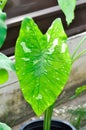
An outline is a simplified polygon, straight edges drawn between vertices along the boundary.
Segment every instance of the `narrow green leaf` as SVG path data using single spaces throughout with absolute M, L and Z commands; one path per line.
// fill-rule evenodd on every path
M 70 55 L 66 41 L 67 37 L 63 29 L 63 27 L 60 19 L 56 19 L 48 30 L 45 35 L 42 34 L 38 27 L 31 18 L 27 18 L 23 20 L 21 27 L 19 36 L 17 40 L 15 52 L 16 65 L 16 69 L 21 88 L 25 98 L 28 103 L 30 103 L 34 111 L 37 115 L 41 115 L 46 109 L 54 103 L 56 99 L 62 91 L 68 79 L 71 68 L 71 60 Z
M 75 94 L 70 98 L 73 99 L 79 96 L 82 92 L 86 91 L 86 85 L 78 87 L 75 91 Z
M 6 13 L 3 13 L 0 9 L 0 48 L 1 48 L 6 38 L 7 31 L 7 27 L 5 23 L 6 17 Z
M 78 87 L 75 92 L 77 95 L 78 95 L 84 91 L 86 91 L 86 85 L 80 87 Z
M 15 71 L 15 66 L 13 62 L 6 56 L 4 54 L 0 53 L 0 84 L 1 84 L 7 81 L 9 76 L 8 75 L 8 71 Z
M 74 12 L 76 4 L 76 0 L 57 0 L 60 7 L 64 14 L 65 14 L 67 23 L 69 25 L 72 21 L 74 18 Z
M 84 44 L 86 40 L 86 36 L 84 36 L 79 43 L 73 53 L 71 59 L 72 57 L 72 63 L 73 63 L 83 55 L 86 54 L 86 49 L 83 50 L 78 53 L 77 53 L 81 46 L 82 45 Z
M 79 53 L 74 57 L 73 56 L 72 63 L 72 64 L 78 59 L 85 54 L 86 54 L 86 49 L 85 49 Z
M 12 130 L 7 124 L 3 123 L 0 122 L 0 130 Z
M 86 39 L 86 36 L 84 36 L 80 41 L 77 46 L 72 55 L 72 60 L 76 55 L 81 46 L 85 43 Z

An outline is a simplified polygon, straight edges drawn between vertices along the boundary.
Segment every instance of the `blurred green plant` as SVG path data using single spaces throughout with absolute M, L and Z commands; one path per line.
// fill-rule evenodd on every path
M 75 109 L 70 109 L 69 112 L 71 114 L 70 118 L 70 122 L 75 126 L 77 130 L 81 130 L 80 129 L 84 124 L 86 121 L 86 108 L 83 107 L 79 107 Z M 84 122 L 84 123 L 83 124 L 83 122 Z
M 83 126 L 83 122 L 86 122 L 86 108 L 84 107 L 78 106 L 80 107 L 78 107 L 75 109 L 70 109 L 68 112 L 71 114 L 70 121 L 77 129 L 77 130 L 81 130 L 81 127 Z M 82 93 L 86 91 L 86 85 L 84 85 L 79 87 L 75 90 L 75 94 L 69 99 L 74 99 L 81 95 Z M 84 128 L 82 128 L 82 130 L 84 130 Z M 85 127 L 85 129 L 86 129 L 86 128 Z
M 61 9 L 65 15 L 66 16 L 66 20 L 68 25 L 71 23 L 75 16 L 74 13 L 76 5 L 76 0 L 57 0 L 58 3 Z
M 0 122 L 0 130 L 12 130 L 7 124 L 3 123 Z
M 83 50 L 78 53 L 77 53 L 80 48 L 86 41 L 86 36 L 84 36 L 78 44 L 76 48 L 73 53 L 71 59 L 72 57 L 72 64 L 83 55 L 86 53 L 86 49 Z
M 79 87 L 75 90 L 75 94 L 69 99 L 73 99 L 77 97 L 81 94 L 83 94 L 81 93 L 86 91 L 86 85 L 84 85 Z
M 7 2 L 7 0 L 0 0 L 0 9 L 3 10 Z
M 0 84 L 2 84 L 6 82 L 8 80 L 9 76 L 8 71 L 15 71 L 15 67 L 13 61 L 12 61 L 5 55 L 1 53 L 0 54 Z M 2 11 L 7 1 L 8 0 L 0 0 L 0 49 L 4 43 L 5 39 L 6 39 L 7 31 L 7 25 L 5 23 L 6 17 L 6 13 L 5 13 Z

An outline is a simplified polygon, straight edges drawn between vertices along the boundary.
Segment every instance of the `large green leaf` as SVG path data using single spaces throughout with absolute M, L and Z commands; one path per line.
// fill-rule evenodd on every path
M 22 91 L 27 102 L 30 103 L 33 109 L 37 115 L 41 115 L 48 107 L 54 103 L 56 99 L 62 91 L 68 79 L 71 67 L 71 60 L 70 56 L 66 42 L 67 37 L 63 29 L 63 27 L 60 19 L 57 19 L 53 22 L 51 27 L 50 27 L 45 35 L 42 34 L 38 27 L 34 22 L 33 20 L 29 18 L 25 18 L 22 23 L 20 32 L 19 36 L 17 40 L 15 52 L 16 65 L 16 69 L 20 84 Z
M 64 13 L 66 17 L 66 20 L 69 26 L 70 22 L 71 23 L 74 18 L 74 12 L 76 4 L 76 0 L 57 0 L 60 7 Z
M 5 83 L 8 79 L 9 75 L 8 76 L 8 71 L 15 71 L 15 67 L 13 62 L 6 56 L 4 54 L 0 53 L 0 84 L 1 84 Z
M 1 48 L 5 40 L 7 32 L 7 27 L 5 23 L 6 17 L 6 13 L 3 13 L 0 9 L 0 48 Z
M 3 123 L 0 122 L 0 130 L 11 130 L 11 129 L 7 124 Z

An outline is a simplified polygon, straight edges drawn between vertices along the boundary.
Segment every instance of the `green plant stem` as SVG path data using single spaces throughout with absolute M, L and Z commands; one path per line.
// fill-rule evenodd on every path
M 83 44 L 86 39 L 86 36 L 84 37 L 83 38 L 79 43 L 77 47 L 73 53 L 72 56 L 72 60 L 74 58 L 81 45 Z
M 53 110 L 54 104 L 52 105 L 45 111 L 44 118 L 44 130 L 50 130 L 51 123 L 51 119 Z
M 79 58 L 86 53 L 86 49 L 82 51 L 76 56 L 72 59 L 72 64 Z

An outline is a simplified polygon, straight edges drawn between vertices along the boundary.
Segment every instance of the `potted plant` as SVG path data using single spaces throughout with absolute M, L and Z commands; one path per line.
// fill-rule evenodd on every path
M 62 91 L 68 79 L 70 71 L 71 71 L 71 59 L 69 51 L 66 42 L 67 37 L 63 29 L 62 22 L 61 24 L 61 19 L 56 19 L 48 30 L 46 34 L 43 35 L 36 24 L 34 23 L 33 19 L 29 18 L 25 18 L 22 23 L 22 25 L 20 31 L 19 37 L 16 44 L 15 51 L 15 60 L 16 70 L 19 80 L 21 88 L 22 91 L 26 100 L 27 101 L 31 104 L 33 109 L 38 116 L 40 116 L 45 110 L 45 113 L 44 124 L 45 122 L 44 129 L 50 130 L 50 122 L 52 114 L 53 107 L 56 100 Z
M 50 103 L 52 102 L 54 94 L 58 92 L 58 96 L 62 91 L 68 79 L 71 68 L 72 63 L 84 53 L 86 52 L 86 50 L 83 51 L 76 55 L 77 51 L 82 44 L 86 37 L 80 42 L 71 57 L 66 43 L 65 42 L 67 37 L 66 36 L 60 19 L 56 19 L 46 33 L 46 34 L 43 35 L 40 31 L 38 27 L 33 20 L 34 19 L 29 18 L 25 18 L 22 23 L 19 36 L 17 40 L 15 51 L 16 69 L 17 74 L 20 82 L 21 89 L 25 98 L 25 100 L 31 104 L 36 114 L 39 116 L 45 111 L 44 118 L 44 129 L 50 129 L 50 121 L 51 123 L 51 129 L 59 129 L 63 130 L 68 129 L 72 129 L 74 130 L 75 128 L 67 123 L 60 121 L 53 120 L 51 121 L 52 112 L 54 104 L 55 103 Z M 22 127 L 21 130 L 25 130 L 30 129 L 34 130 L 39 129 L 43 129 L 43 120 L 37 120 L 39 121 L 32 122 Z M 49 106 L 45 106 L 49 108 L 44 108 L 45 104 L 47 104 L 47 101 Z M 63 62 L 62 57 L 63 56 L 64 61 L 64 65 Z M 59 69 L 55 67 L 58 65 Z M 53 100 L 55 102 L 57 97 Z M 24 67 L 22 69 L 21 65 L 22 66 Z M 59 86 L 62 85 L 63 87 Z M 56 90 L 55 88 L 56 85 Z M 42 106 L 41 104 L 42 101 Z
M 20 86 L 26 101 L 31 105 L 35 113 L 39 116 L 44 113 L 44 130 L 50 130 L 50 123 L 51 125 L 51 129 L 68 130 L 75 130 L 75 128 L 67 123 L 65 122 L 51 120 L 53 108 L 56 100 L 59 96 L 63 90 L 66 83 L 67 83 L 69 76 L 71 70 L 72 64 L 78 56 L 75 56 L 77 48 L 74 52 L 73 56 L 71 58 L 70 53 L 68 47 L 66 43 L 67 39 L 67 35 L 65 34 L 61 20 L 61 19 L 57 18 L 52 24 L 51 26 L 46 33 L 47 34 L 42 34 L 38 27 L 32 18 L 25 18 L 22 22 L 22 23 L 19 36 L 16 43 L 15 52 L 15 68 L 14 64 L 10 64 L 10 62 L 7 63 L 11 65 L 10 66 L 11 70 L 15 70 L 16 66 L 16 71 L 20 84 Z M 25 130 L 30 129 L 35 130 L 39 129 L 43 129 L 43 120 L 41 121 L 36 121 L 35 123 L 36 127 L 35 128 L 33 127 L 34 123 L 25 126 L 20 130 Z M 68 17 L 67 19 L 68 23 L 69 24 L 73 18 L 70 20 L 71 16 L 68 15 L 67 5 L 66 5 L 62 7 L 62 9 Z M 74 5 L 75 1 L 74 1 L 72 6 L 73 12 L 75 7 Z M 59 5 L 64 5 L 60 2 L 64 2 L 60 0 L 59 0 Z M 4 68 L 4 70 L 8 70 L 8 68 L 6 68 L 7 64 Z M 1 70 L 3 70 L 3 67 L 1 67 Z M 6 71 L 5 75 L 8 72 Z M 57 125 L 55 128 L 55 124 Z M 38 122 L 39 126 L 37 124 Z
M 49 130 L 50 128 L 50 121 L 51 123 L 51 129 L 52 129 L 54 121 L 51 122 L 51 119 L 54 104 L 57 98 L 63 90 L 64 87 L 67 81 L 71 70 L 71 66 L 74 59 L 74 57 L 71 58 L 68 48 L 67 44 L 66 43 L 67 37 L 64 31 L 61 19 L 56 19 L 46 33 L 47 34 L 42 34 L 35 22 L 34 22 L 32 18 L 25 18 L 22 22 L 22 23 L 19 36 L 16 43 L 15 52 L 15 58 L 16 70 L 22 91 L 26 101 L 31 105 L 35 113 L 39 116 L 44 113 L 44 126 L 44 130 Z M 43 129 L 43 128 L 42 126 L 43 122 L 43 121 L 37 121 L 39 122 L 35 122 L 36 126 L 36 128 L 33 127 L 34 123 L 29 124 L 22 128 L 22 130 L 33 129 L 33 130 L 38 129 Z M 57 121 L 57 125 L 56 128 L 64 130 L 68 128 L 69 129 L 76 129 L 67 124 Z M 41 126 L 37 127 L 37 123 L 40 124 L 41 122 Z M 63 125 L 62 127 L 59 125 Z M 64 124 L 66 125 L 64 128 Z M 40 128 L 38 127 L 42 127 L 42 128 Z M 32 126 L 31 128 L 29 127 Z
M 47 34 L 42 34 L 35 22 L 34 22 L 32 18 L 25 18 L 22 22 L 22 23 L 18 39 L 17 40 L 15 50 L 15 58 L 16 70 L 20 84 L 21 89 L 23 93 L 25 99 L 32 107 L 35 113 L 39 116 L 44 113 L 44 128 L 43 125 L 43 121 L 40 121 L 32 122 L 23 127 L 21 130 L 25 130 L 30 129 L 34 130 L 39 129 L 49 130 L 50 128 L 50 122 L 51 124 L 51 129 L 62 129 L 60 130 L 71 129 L 76 129 L 71 126 L 63 122 L 57 121 L 57 123 L 56 128 L 54 127 L 56 122 L 52 121 L 51 120 L 54 104 L 57 98 L 61 93 L 67 81 L 71 70 L 72 64 L 76 59 L 84 53 L 86 52 L 86 50 L 77 55 L 76 56 L 77 51 L 82 43 L 82 42 L 78 45 L 71 58 L 66 42 L 67 38 L 67 37 L 64 31 L 61 19 L 56 19 L 46 33 Z M 61 128 L 60 124 L 61 125 L 63 126 Z M 64 128 L 64 124 L 66 125 Z

